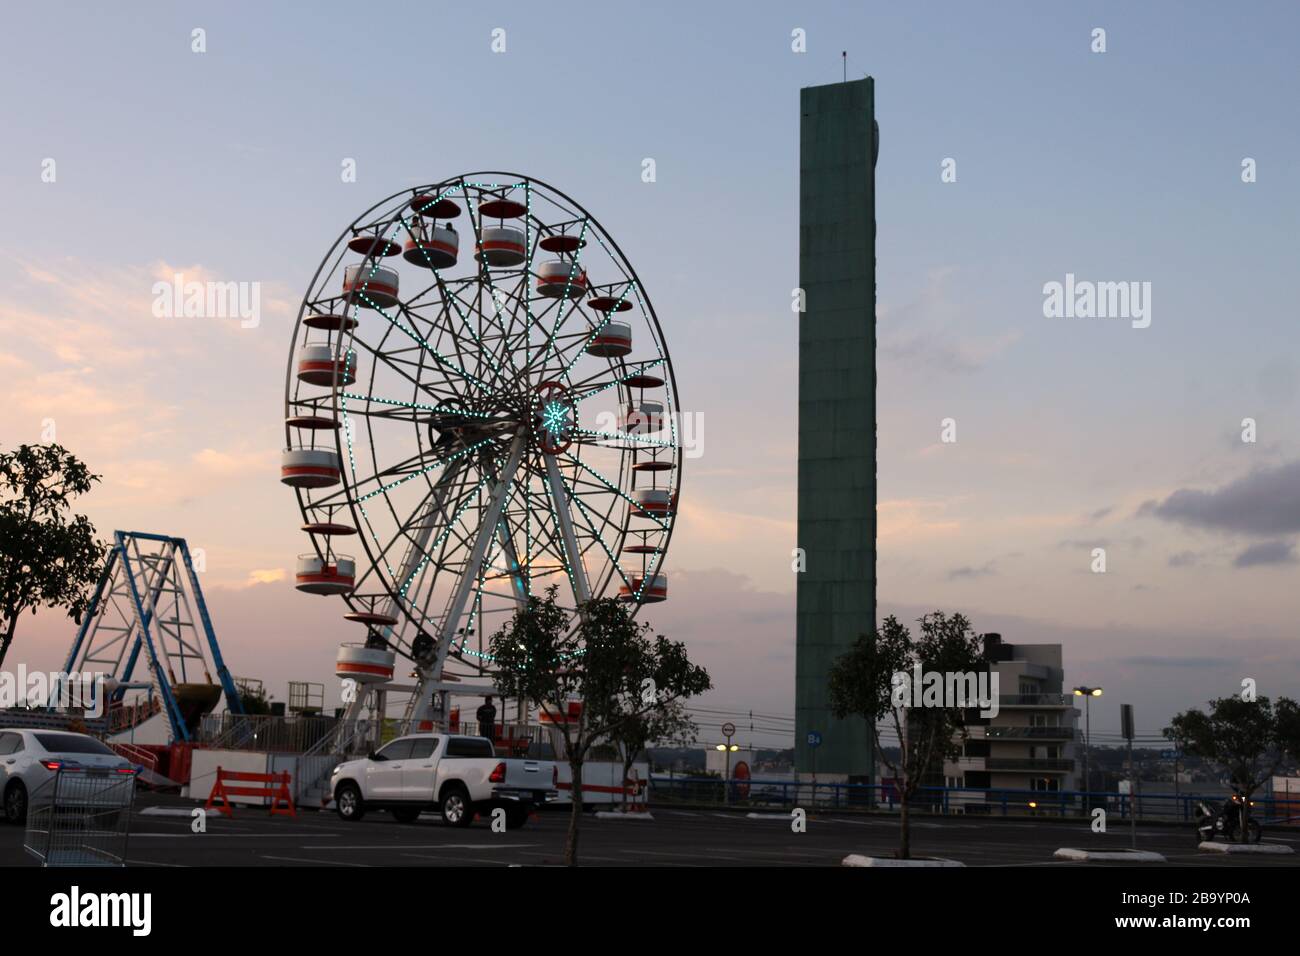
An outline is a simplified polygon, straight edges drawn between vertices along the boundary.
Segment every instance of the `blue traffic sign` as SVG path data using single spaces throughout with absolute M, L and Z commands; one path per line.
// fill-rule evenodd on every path
M 810 731 L 807 735 L 806 742 L 809 747 L 816 747 L 820 745 L 822 741 L 821 733 L 814 731 Z

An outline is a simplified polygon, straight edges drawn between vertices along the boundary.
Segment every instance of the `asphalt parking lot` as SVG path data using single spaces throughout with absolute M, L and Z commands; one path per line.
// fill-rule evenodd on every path
M 555 865 L 561 863 L 568 811 L 559 808 L 540 813 L 523 828 L 495 834 L 482 819 L 469 828 L 450 828 L 429 814 L 412 824 L 400 824 L 386 813 L 372 812 L 359 822 L 345 823 L 332 813 L 304 810 L 296 818 L 270 817 L 264 809 L 238 808 L 233 818 L 207 813 L 207 833 L 192 833 L 193 802 L 149 795 L 138 802 L 129 844 L 128 864 L 143 867 L 232 866 L 466 866 Z M 897 818 L 828 813 L 808 816 L 806 833 L 792 832 L 789 816 L 774 811 L 753 815 L 736 811 L 655 808 L 653 821 L 583 818 L 579 860 L 590 865 L 715 867 L 750 866 L 836 867 L 848 854 L 889 855 L 897 844 Z M 1128 825 L 1114 826 L 1108 834 L 1093 834 L 1085 822 L 921 818 L 913 821 L 913 854 L 942 856 L 972 866 L 1082 866 L 1090 864 L 1053 860 L 1052 853 L 1061 846 L 1114 851 L 1129 847 Z M 1298 852 L 1283 856 L 1225 856 L 1197 851 L 1190 827 L 1138 827 L 1138 847 L 1162 853 L 1173 866 L 1300 866 L 1300 831 L 1266 831 L 1265 840 L 1291 846 Z M 23 851 L 23 828 L 0 825 L 0 866 L 29 866 L 37 862 Z

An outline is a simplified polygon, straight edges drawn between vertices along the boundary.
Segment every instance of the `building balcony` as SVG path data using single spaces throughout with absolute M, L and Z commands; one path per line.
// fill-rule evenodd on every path
M 983 757 L 988 771 L 1034 771 L 1067 773 L 1075 770 L 1075 761 L 1068 759 Z
M 984 738 L 992 740 L 1075 740 L 1075 728 L 1068 726 L 1015 726 L 1011 727 L 999 726 L 989 726 L 984 728 Z
M 1050 693 L 1034 694 L 999 695 L 999 707 L 1066 707 L 1073 708 L 1073 695 Z

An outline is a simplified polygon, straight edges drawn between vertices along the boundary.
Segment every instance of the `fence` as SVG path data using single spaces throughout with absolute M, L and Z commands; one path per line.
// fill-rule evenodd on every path
M 92 771 L 79 768 L 60 768 L 53 777 L 35 789 L 30 799 L 24 848 L 45 866 L 121 866 L 125 864 L 135 789 L 135 774 L 112 771 Z
M 203 717 L 195 739 L 196 743 L 212 749 L 244 750 L 269 752 L 302 753 L 307 752 L 335 731 L 339 722 L 332 717 L 310 716 L 241 715 L 226 712 L 219 714 L 208 714 Z
M 1195 806 L 1202 800 L 1215 809 L 1224 801 L 1224 794 L 1140 793 L 1135 796 L 1110 792 L 1050 791 L 933 787 L 921 787 L 909 807 L 922 813 L 1057 818 L 1079 818 L 1099 807 L 1123 820 L 1133 813 L 1142 821 L 1190 822 L 1195 819 Z M 649 794 L 653 805 L 689 804 L 767 808 L 813 807 L 824 810 L 898 810 L 899 799 L 897 788 L 888 784 L 851 784 L 759 779 L 725 781 L 717 777 L 680 777 L 654 774 Z M 1266 825 L 1300 825 L 1296 802 L 1258 793 L 1253 799 L 1253 814 Z

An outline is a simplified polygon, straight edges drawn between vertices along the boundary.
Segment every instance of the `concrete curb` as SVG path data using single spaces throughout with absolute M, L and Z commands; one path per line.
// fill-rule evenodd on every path
M 843 859 L 841 865 L 848 867 L 884 867 L 888 868 L 907 867 L 966 867 L 964 863 L 950 859 L 938 858 L 923 858 L 903 859 L 874 857 L 856 854 L 851 854 Z
M 593 815 L 598 819 L 625 820 L 644 821 L 653 821 L 655 817 L 649 812 L 640 812 L 598 811 Z
M 1075 848 L 1060 848 L 1052 855 L 1057 859 L 1075 861 L 1117 861 L 1140 862 L 1167 862 L 1166 857 L 1159 853 L 1152 851 L 1127 850 L 1094 851 Z
M 1272 843 L 1245 844 L 1231 843 L 1224 843 L 1216 841 L 1206 841 L 1200 843 L 1198 849 L 1204 852 L 1210 852 L 1228 854 L 1251 854 L 1278 855 L 1291 854 L 1295 852 L 1293 848 L 1287 845 Z

